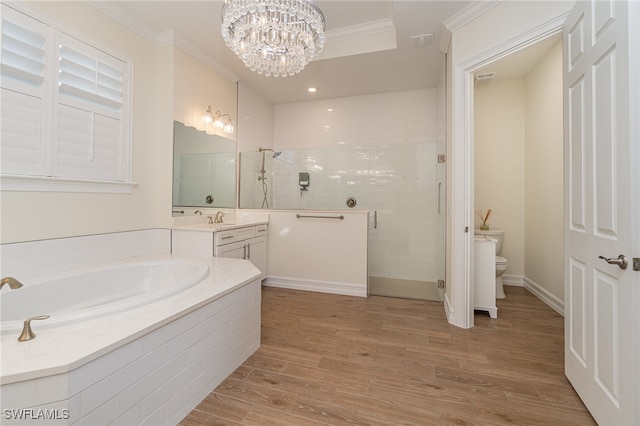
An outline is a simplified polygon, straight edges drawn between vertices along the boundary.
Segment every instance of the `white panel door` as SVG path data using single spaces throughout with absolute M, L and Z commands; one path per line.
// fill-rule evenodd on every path
M 637 223 L 640 219 L 638 122 L 640 118 L 638 104 L 638 53 L 640 15 L 638 2 L 579 1 L 565 23 L 564 34 L 565 194 L 565 238 L 566 242 L 565 277 L 565 373 L 598 423 L 603 424 L 640 424 L 639 327 L 640 323 L 640 272 L 632 271 L 632 256 L 640 256 L 640 233 Z M 621 253 L 629 263 L 625 270 L 598 257 L 603 256 L 615 261 Z

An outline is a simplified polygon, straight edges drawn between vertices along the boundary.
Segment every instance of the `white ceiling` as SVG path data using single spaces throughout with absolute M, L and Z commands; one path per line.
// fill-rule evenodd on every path
M 527 47 L 502 58 L 483 67 L 475 72 L 476 76 L 487 73 L 497 73 L 492 81 L 505 80 L 525 77 L 554 46 L 562 40 L 561 34 L 555 34 Z
M 444 63 L 444 54 L 438 49 L 443 22 L 462 12 L 472 1 L 456 0 L 316 0 L 326 19 L 327 43 L 319 59 L 313 61 L 300 73 L 290 77 L 266 77 L 250 71 L 226 46 L 220 34 L 221 12 L 223 0 L 171 1 L 128 0 L 124 1 L 90 0 L 91 4 L 159 46 L 174 43 L 208 64 L 233 81 L 240 80 L 273 104 L 277 104 L 397 91 L 436 87 Z M 559 39 L 544 41 L 485 67 L 476 73 L 497 72 L 496 79 L 523 77 Z M 411 36 L 433 33 L 434 40 L 419 47 L 411 47 Z M 312 86 L 318 91 L 311 95 L 306 89 Z
M 269 101 L 275 104 L 424 88 L 435 87 L 443 65 L 444 55 L 437 47 L 443 22 L 465 8 L 472 1 L 452 0 L 437 1 L 425 0 L 321 0 L 315 1 L 325 16 L 328 41 L 321 56 L 345 55 L 345 51 L 337 49 L 336 36 L 349 37 L 347 51 L 377 50 L 383 47 L 387 50 L 314 60 L 299 74 L 289 77 L 266 77 L 250 71 L 226 46 L 220 34 L 222 0 L 198 1 L 128 1 L 90 1 L 93 5 L 156 44 L 162 45 L 173 42 L 233 80 L 241 80 Z M 433 32 L 435 40 L 420 47 L 410 47 L 410 36 Z M 394 30 L 396 48 L 391 49 L 371 40 L 383 37 L 388 41 Z M 307 92 L 309 86 L 318 87 L 315 95 Z

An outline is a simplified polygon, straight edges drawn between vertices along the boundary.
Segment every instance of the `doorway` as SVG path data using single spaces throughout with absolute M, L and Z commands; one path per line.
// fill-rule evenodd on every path
M 504 231 L 502 250 L 498 255 L 506 259 L 508 266 L 501 279 L 505 284 L 526 287 L 557 311 L 562 313 L 564 269 L 562 237 L 564 233 L 562 68 L 562 34 L 554 34 L 482 68 L 475 72 L 474 98 L 474 210 L 484 212 L 493 210 L 487 224 L 491 229 Z M 482 223 L 476 214 L 475 229 Z

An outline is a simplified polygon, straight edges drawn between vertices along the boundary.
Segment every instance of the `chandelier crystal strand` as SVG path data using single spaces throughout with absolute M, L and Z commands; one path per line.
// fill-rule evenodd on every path
M 222 35 L 227 45 L 243 62 L 251 70 L 266 76 L 291 76 L 299 72 L 316 56 L 321 52 L 325 42 L 325 26 L 323 14 L 315 4 L 308 0 L 225 0 L 222 12 Z

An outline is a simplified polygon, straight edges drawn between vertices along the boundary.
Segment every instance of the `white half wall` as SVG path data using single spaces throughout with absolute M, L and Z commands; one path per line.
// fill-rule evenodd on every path
M 367 245 L 368 211 L 353 212 L 335 211 L 277 211 L 271 210 L 269 214 L 268 260 L 267 277 L 265 285 L 277 287 L 359 296 L 367 296 Z M 312 217 L 296 217 L 299 216 L 319 216 L 322 218 Z M 344 219 L 334 219 L 342 215 Z

